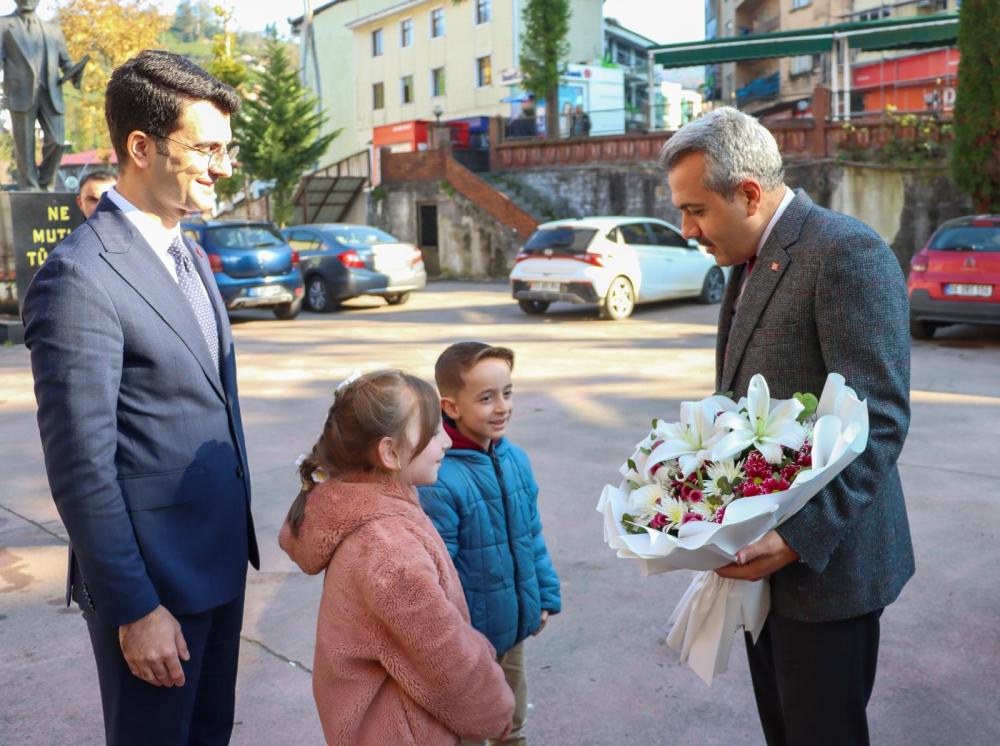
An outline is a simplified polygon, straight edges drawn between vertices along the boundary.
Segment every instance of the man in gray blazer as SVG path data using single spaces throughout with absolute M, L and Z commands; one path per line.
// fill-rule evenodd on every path
M 739 553 L 736 562 L 718 571 L 721 576 L 751 580 L 770 579 L 772 609 L 756 645 L 747 635 L 748 658 L 760 717 L 768 744 L 849 746 L 868 743 L 866 708 L 876 672 L 880 615 L 914 573 L 914 561 L 903 495 L 896 463 L 908 429 L 910 356 L 907 295 L 903 275 L 891 250 L 873 230 L 853 218 L 816 206 L 803 191 L 793 192 L 784 185 L 781 157 L 773 136 L 751 116 L 724 107 L 682 128 L 665 144 L 660 162 L 668 171 L 673 204 L 681 211 L 684 236 L 701 241 L 721 266 L 734 267 L 721 308 L 716 357 L 716 389 L 744 396 L 753 374 L 764 374 L 774 398 L 788 398 L 799 392 L 820 393 L 829 372 L 840 372 L 869 406 L 870 434 L 866 451 L 794 517 Z
M 67 72 L 72 65 L 60 28 L 38 18 L 35 12 L 38 0 L 17 0 L 18 11 L 0 18 L 0 63 L 4 72 L 3 87 L 5 105 L 10 111 L 18 172 L 18 184 L 21 189 L 52 189 L 63 150 L 65 135 L 64 114 L 65 108 L 60 81 L 60 71 Z M 35 121 L 41 126 L 43 134 L 42 162 L 39 167 L 35 161 Z M 80 76 L 78 71 L 72 82 L 79 88 Z
M 106 118 L 121 170 L 117 185 L 106 191 L 92 217 L 57 246 L 33 279 L 24 302 L 25 342 L 30 350 L 41 437 L 50 489 L 71 543 L 68 592 L 83 610 L 95 655 L 108 744 L 226 745 L 233 727 L 234 697 L 247 564 L 260 565 L 250 508 L 250 483 L 237 388 L 233 335 L 205 253 L 184 239 L 178 222 L 190 211 L 204 211 L 213 205 L 215 180 L 231 174 L 230 115 L 240 106 L 237 93 L 183 57 L 171 53 L 145 51 L 113 71 L 105 97 Z

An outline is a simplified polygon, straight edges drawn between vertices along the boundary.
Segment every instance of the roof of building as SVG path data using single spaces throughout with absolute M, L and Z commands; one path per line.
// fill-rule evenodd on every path
M 330 0 L 318 7 L 313 9 L 313 15 L 314 17 L 333 6 L 345 1 L 343 0 Z M 288 21 L 295 32 L 304 20 L 304 15 L 293 18 L 288 18 Z
M 652 50 L 655 62 L 666 67 L 680 67 L 757 59 L 829 53 L 837 41 L 846 40 L 852 50 L 875 51 L 893 49 L 914 49 L 957 44 L 958 13 L 941 13 L 930 16 L 843 23 L 822 27 L 720 38 L 700 42 L 665 45 Z
M 647 49 L 657 47 L 658 43 L 632 30 L 625 27 L 616 19 L 612 17 L 604 17 L 605 30 L 610 33 L 623 38 L 636 45 Z
M 61 157 L 60 166 L 82 166 L 91 165 L 95 167 L 117 164 L 117 158 L 114 150 L 109 148 L 97 149 L 66 154 Z

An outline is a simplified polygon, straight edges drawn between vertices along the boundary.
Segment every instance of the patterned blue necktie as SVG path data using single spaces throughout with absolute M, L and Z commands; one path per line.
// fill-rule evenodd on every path
M 188 250 L 179 238 L 175 238 L 167 251 L 174 260 L 179 286 L 189 302 L 204 336 L 216 370 L 219 371 L 219 341 L 215 315 L 210 301 Z

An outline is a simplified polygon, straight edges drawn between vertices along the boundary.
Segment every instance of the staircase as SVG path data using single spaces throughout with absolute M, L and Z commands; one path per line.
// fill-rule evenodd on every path
M 559 209 L 542 194 L 536 190 L 522 183 L 515 177 L 502 173 L 488 172 L 479 174 L 479 177 L 503 194 L 515 204 L 534 218 L 539 223 L 558 219 L 566 216 L 560 213 Z

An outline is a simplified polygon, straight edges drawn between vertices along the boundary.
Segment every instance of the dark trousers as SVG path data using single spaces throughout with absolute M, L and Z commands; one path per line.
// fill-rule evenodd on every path
M 60 163 L 65 141 L 65 115 L 57 112 L 52 104 L 47 91 L 42 90 L 36 94 L 35 102 L 31 109 L 25 112 L 10 112 L 13 138 L 15 143 L 15 159 L 19 174 L 19 187 L 23 189 L 42 190 L 52 190 L 55 185 L 55 175 Z M 43 139 L 41 164 L 36 166 L 35 126 L 36 120 L 42 129 Z
M 881 609 L 858 617 L 831 622 L 810 623 L 791 620 L 771 612 L 755 645 L 746 633 L 746 643 L 751 676 L 760 719 L 768 746 L 866 746 L 869 742 L 866 709 L 874 684 L 878 653 Z
M 191 658 L 182 664 L 185 675 L 184 687 L 155 687 L 130 674 L 120 648 L 118 628 L 101 624 L 92 613 L 85 612 L 97 664 L 107 743 L 111 746 L 223 746 L 229 742 L 234 720 L 235 687 L 244 599 L 242 594 L 237 600 L 198 615 L 178 616 Z

